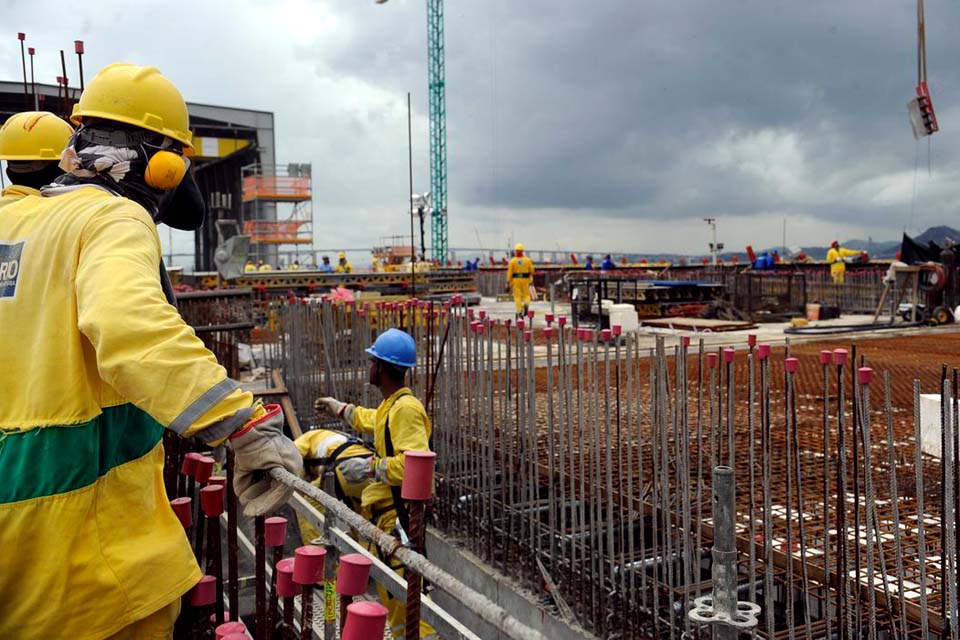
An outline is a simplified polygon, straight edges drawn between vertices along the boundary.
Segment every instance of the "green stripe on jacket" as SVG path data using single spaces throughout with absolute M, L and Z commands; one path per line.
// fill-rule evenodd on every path
M 102 414 L 87 422 L 69 426 L 46 427 L 0 434 L 0 504 L 10 503 L 64 493 L 92 485 L 112 469 L 146 455 L 161 441 L 164 428 L 146 413 L 130 404 L 104 408 Z

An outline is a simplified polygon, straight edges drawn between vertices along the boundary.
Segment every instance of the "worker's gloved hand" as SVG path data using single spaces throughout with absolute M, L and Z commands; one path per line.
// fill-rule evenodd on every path
M 314 407 L 317 413 L 321 415 L 326 415 L 333 418 L 340 418 L 347 405 L 333 397 L 322 397 L 315 400 Z
M 373 457 L 360 457 L 356 458 L 351 458 L 338 463 L 337 467 L 342 473 L 345 481 L 352 484 L 356 484 L 368 480 L 373 477 L 372 465 Z
M 267 405 L 265 415 L 249 423 L 230 438 L 229 445 L 234 450 L 234 489 L 242 505 L 246 516 L 259 516 L 275 511 L 291 498 L 293 490 L 273 479 L 267 472 L 274 468 L 281 468 L 297 476 L 302 475 L 302 458 L 294 443 L 283 434 L 284 417 L 279 405 Z

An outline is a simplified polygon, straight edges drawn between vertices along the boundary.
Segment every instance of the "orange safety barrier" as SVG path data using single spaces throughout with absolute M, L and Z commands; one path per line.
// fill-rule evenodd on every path
M 244 234 L 251 236 L 251 242 L 258 243 L 292 244 L 311 243 L 311 237 L 299 235 L 300 227 L 310 221 L 304 220 L 289 220 L 287 221 L 248 221 L 243 223 Z
M 303 201 L 311 199 L 311 177 L 295 177 L 260 175 L 243 176 L 242 183 L 242 201 L 248 201 L 258 199 L 292 201 Z

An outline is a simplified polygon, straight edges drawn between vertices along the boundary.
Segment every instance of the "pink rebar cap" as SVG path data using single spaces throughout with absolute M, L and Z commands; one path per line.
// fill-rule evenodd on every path
M 723 351 L 723 356 L 724 362 L 729 363 L 733 362 L 735 358 L 735 349 L 731 348 L 724 348 Z
M 755 334 L 748 334 L 747 339 L 748 346 L 752 348 L 756 346 L 757 342 L 757 335 Z
M 863 385 L 869 385 L 872 380 L 873 372 L 872 368 L 868 367 L 862 367 L 858 369 L 858 376 L 859 382 Z
M 201 507 L 204 513 L 208 517 L 217 517 L 224 511 L 224 487 L 216 484 L 211 484 L 200 490 L 200 495 Z
M 681 336 L 681 343 L 682 347 L 686 348 L 689 347 L 691 341 L 690 336 Z
M 618 337 L 623 334 L 622 333 L 622 326 L 620 325 L 613 325 L 612 328 L 612 332 L 613 336 Z
M 792 357 L 785 360 L 785 368 L 787 372 L 792 373 L 797 373 L 799 366 L 799 359 Z
M 217 580 L 215 576 L 208 575 L 204 575 L 196 585 L 190 590 L 190 604 L 193 606 L 207 606 L 213 604 L 216 598 L 216 584 Z
M 191 527 L 193 523 L 192 518 L 192 499 L 189 497 L 180 497 L 170 501 L 170 504 L 174 512 L 184 529 Z
M 527 311 L 527 317 L 532 321 L 535 316 L 535 311 L 531 309 Z
M 562 329 L 566 324 L 567 320 L 566 316 L 560 315 L 557 320 L 559 325 Z
M 524 331 L 523 338 L 524 338 L 524 342 L 530 342 L 532 337 L 532 332 L 528 330 L 529 331 Z
M 404 455 L 404 470 L 401 491 L 401 497 L 405 500 L 413 500 L 424 501 L 429 499 L 433 494 L 435 453 L 430 451 L 408 451 Z
M 239 633 L 232 633 L 228 635 L 224 636 L 222 640 L 250 640 L 250 636 L 248 636 L 246 632 L 241 632 Z
M 278 595 L 283 598 L 293 597 L 299 594 L 300 590 L 294 582 L 293 577 L 295 558 L 284 558 L 277 563 L 276 568 L 276 582 Z
M 372 560 L 361 554 L 349 554 L 341 557 L 337 573 L 336 590 L 338 594 L 348 596 L 359 596 L 364 594 L 367 589 Z
M 341 640 L 371 640 L 378 639 L 383 637 L 388 611 L 384 606 L 378 603 L 369 601 L 360 601 L 347 606 L 347 616 L 342 633 Z
M 189 477 L 193 477 L 196 473 L 197 461 L 198 458 L 202 457 L 201 454 L 194 452 L 189 452 L 184 455 L 181 467 L 180 473 Z
M 218 476 L 211 476 L 207 484 L 218 485 L 224 487 L 226 486 L 226 476 L 216 475 Z
M 221 640 L 230 636 L 239 634 L 242 637 L 247 638 L 246 632 L 247 630 L 243 622 L 224 622 L 215 628 L 215 637 L 217 640 Z
M 525 328 L 525 322 L 522 318 L 517 320 L 517 326 L 518 330 L 523 331 Z
M 707 354 L 706 360 L 707 362 L 707 367 L 711 369 L 716 368 L 718 361 L 718 357 L 716 353 L 711 352 Z
M 553 323 L 555 317 L 553 313 L 545 313 L 545 320 L 547 323 L 549 325 Z
M 611 335 L 612 333 L 610 329 L 602 329 L 600 333 L 600 339 L 605 342 L 610 340 L 611 339 Z
M 833 353 L 828 350 L 822 350 L 820 353 L 820 363 L 824 365 L 830 364 L 832 360 Z
M 838 366 L 847 365 L 849 355 L 846 349 L 839 348 L 833 351 L 833 364 Z
M 265 521 L 264 537 L 266 546 L 271 547 L 283 546 L 286 540 L 287 528 L 287 518 L 277 516 L 268 518 Z
M 313 545 L 307 545 L 295 549 L 295 557 L 293 579 L 294 582 L 301 585 L 311 585 L 317 583 L 322 577 L 324 560 L 326 553 L 326 548 Z
M 207 483 L 210 479 L 213 473 L 215 462 L 213 458 L 205 456 L 199 456 L 196 461 L 195 477 L 198 482 L 203 483 Z
M 551 340 L 553 337 L 555 333 L 555 329 L 552 327 L 547 327 L 542 331 L 544 332 L 544 336 L 547 340 Z
M 486 318 L 487 313 L 486 310 L 481 309 L 478 314 L 480 319 L 482 320 Z
M 766 343 L 760 343 L 757 347 L 758 356 L 760 360 L 763 360 L 770 356 L 771 350 L 771 346 Z

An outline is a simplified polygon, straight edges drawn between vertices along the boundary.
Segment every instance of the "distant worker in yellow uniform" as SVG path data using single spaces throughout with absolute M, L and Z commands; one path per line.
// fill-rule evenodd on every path
M 532 260 L 524 255 L 524 245 L 519 243 L 515 247 L 515 256 L 510 260 L 507 270 L 507 279 L 508 287 L 512 292 L 517 314 L 526 314 L 531 300 L 530 288 L 533 284 L 534 268 Z
M 72 127 L 53 113 L 42 111 L 16 113 L 9 117 L 0 128 L 0 160 L 7 161 L 6 173 L 12 184 L 0 193 L 3 200 L 16 200 L 29 195 L 39 196 L 41 187 L 50 184 L 64 172 L 59 166 L 61 153 L 68 144 L 73 132 Z
M 849 257 L 860 256 L 862 252 L 844 248 L 839 245 L 838 241 L 834 240 L 826 256 L 826 260 L 830 265 L 832 279 L 834 284 L 843 284 L 845 277 L 845 270 L 846 270 L 844 258 Z
M 257 266 L 252 260 L 248 259 L 245 264 L 244 268 L 244 272 L 248 273 L 258 271 Z
M 202 577 L 191 546 L 169 504 L 163 482 L 164 449 L 161 441 L 166 429 L 213 447 L 225 444 L 234 451 L 237 474 L 233 483 L 248 515 L 266 514 L 284 504 L 293 492 L 259 472 L 277 467 L 300 474 L 303 462 L 294 444 L 282 434 L 284 419 L 279 407 L 265 407 L 233 381 L 178 313 L 160 287 L 161 247 L 155 221 L 162 220 L 189 166 L 184 156 L 192 150 L 187 108 L 180 93 L 156 68 L 114 63 L 101 71 L 87 86 L 73 112 L 73 123 L 80 125 L 61 155 L 62 175 L 40 193 L 4 203 L 0 212 L 0 384 L 4 397 L 0 409 L 0 548 L 6 549 L 0 581 L 0 637 L 24 640 L 171 638 L 181 599 Z
M 274 270 L 270 263 L 266 263 L 262 260 L 259 260 L 258 263 L 257 271 L 262 272 L 266 272 Z
M 341 419 L 360 433 L 373 435 L 375 451 L 371 455 L 356 457 L 337 463 L 338 475 L 348 483 L 370 482 L 362 491 L 361 513 L 380 529 L 404 539 L 408 528 L 407 513 L 400 491 L 403 480 L 405 451 L 429 451 L 432 426 L 423 405 L 405 384 L 406 371 L 416 365 L 416 346 L 412 337 L 399 329 L 390 329 L 380 335 L 366 352 L 371 356 L 369 383 L 379 388 L 384 399 L 376 409 L 358 407 L 327 396 L 316 400 L 315 407 L 318 411 Z M 377 589 L 381 600 L 389 611 L 388 621 L 394 637 L 403 637 L 405 610 L 404 602 L 392 596 L 378 584 Z M 421 620 L 419 638 L 437 638 L 436 632 Z M 380 558 L 402 576 L 404 567 L 395 558 Z M 379 548 L 372 542 L 365 545 L 373 553 L 381 554 Z
M 344 252 L 340 252 L 338 255 L 338 263 L 334 270 L 337 273 L 343 273 L 348 274 L 352 273 L 353 269 L 352 264 L 347 260 Z

